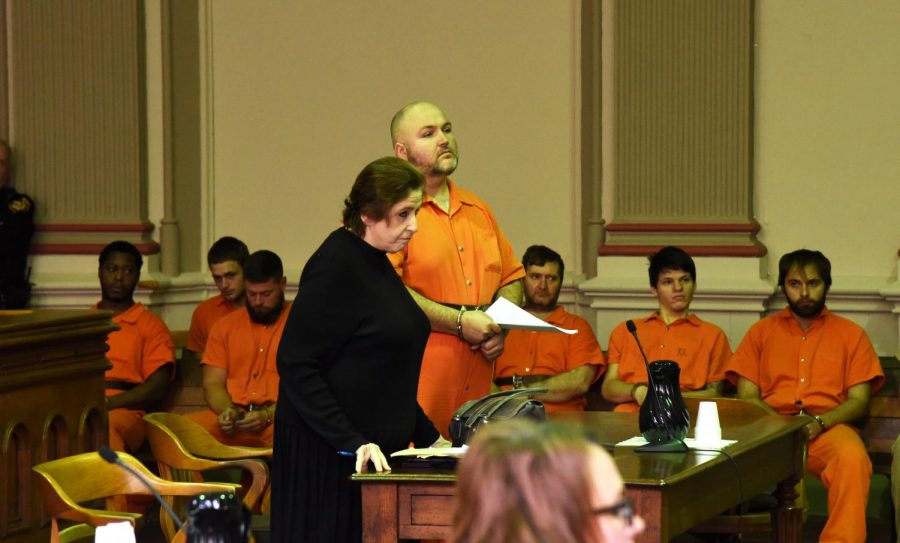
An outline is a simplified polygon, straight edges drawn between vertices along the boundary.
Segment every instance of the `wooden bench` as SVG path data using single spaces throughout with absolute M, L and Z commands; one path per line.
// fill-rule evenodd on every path
M 890 476 L 891 456 L 891 450 L 894 442 L 900 433 L 900 362 L 894 357 L 882 357 L 881 362 L 885 375 L 885 381 L 883 387 L 871 398 L 868 417 L 860 423 L 862 435 L 873 463 L 874 472 Z
M 207 409 L 202 384 L 202 370 L 199 360 L 194 357 L 184 357 L 188 331 L 184 330 L 172 331 L 176 352 L 176 375 L 171 388 L 157 410 L 182 414 Z
M 890 489 L 891 479 L 892 447 L 894 442 L 900 434 L 900 361 L 895 357 L 882 357 L 881 362 L 886 381 L 870 400 L 868 416 L 860 422 L 861 433 L 873 465 L 873 484 L 870 492 L 867 516 L 890 522 L 892 533 L 892 541 L 897 539 L 895 520 L 895 508 Z M 882 478 L 879 485 L 876 479 Z M 885 487 L 884 478 L 888 481 Z

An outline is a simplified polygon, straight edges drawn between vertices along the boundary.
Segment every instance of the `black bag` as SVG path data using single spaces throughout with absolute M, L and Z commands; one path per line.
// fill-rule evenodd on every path
M 527 395 L 543 393 L 547 392 L 547 388 L 527 388 L 502 391 L 489 394 L 479 399 L 467 401 L 459 407 L 454 414 L 450 423 L 449 430 L 454 448 L 467 443 L 481 426 L 493 422 L 519 417 L 526 417 L 540 421 L 545 420 L 545 409 L 541 401 L 528 398 Z

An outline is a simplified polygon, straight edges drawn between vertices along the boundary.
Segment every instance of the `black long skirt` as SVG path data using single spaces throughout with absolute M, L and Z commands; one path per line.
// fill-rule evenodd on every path
M 359 484 L 349 481 L 355 467 L 355 457 L 339 456 L 333 448 L 302 422 L 298 426 L 281 422 L 276 417 L 272 467 L 271 540 L 276 543 L 308 542 L 313 543 L 361 543 L 361 493 Z

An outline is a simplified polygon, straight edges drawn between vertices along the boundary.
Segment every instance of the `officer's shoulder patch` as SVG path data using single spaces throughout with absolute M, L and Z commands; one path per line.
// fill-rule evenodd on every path
M 30 211 L 32 206 L 31 202 L 28 197 L 23 196 L 17 199 L 13 199 L 8 206 L 9 210 L 13 213 L 26 213 Z

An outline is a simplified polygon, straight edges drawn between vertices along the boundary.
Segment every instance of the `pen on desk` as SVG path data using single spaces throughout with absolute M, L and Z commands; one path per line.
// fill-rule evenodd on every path
M 351 457 L 355 458 L 357 456 L 355 452 L 351 451 L 343 450 L 338 450 L 337 453 L 339 456 L 350 457 Z

